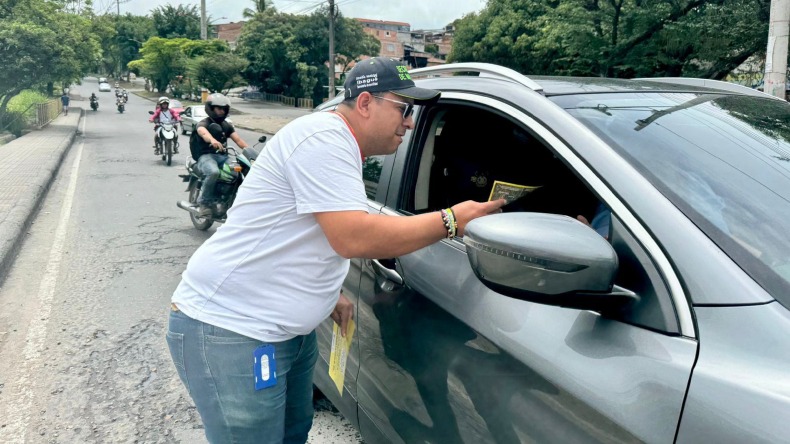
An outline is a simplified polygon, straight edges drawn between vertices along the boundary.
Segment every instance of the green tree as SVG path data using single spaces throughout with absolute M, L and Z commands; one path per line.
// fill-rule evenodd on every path
M 128 63 L 140 57 L 139 52 L 144 42 L 156 35 L 153 19 L 146 16 L 136 16 L 127 14 L 119 17 L 114 15 L 116 24 L 115 28 L 116 32 L 115 38 L 120 54 L 119 53 L 120 66 L 127 67 Z
M 267 92 L 295 97 L 310 97 L 318 102 L 327 95 L 326 83 L 328 60 L 328 26 L 326 10 L 320 10 L 311 15 L 305 16 L 281 13 L 269 8 L 247 22 L 242 31 L 237 52 L 251 62 L 243 73 L 249 82 Z M 354 20 L 338 16 L 336 20 L 335 47 L 339 62 L 354 60 L 364 54 L 377 54 L 379 46 L 377 41 L 363 32 L 361 25 Z
M 47 88 L 51 95 L 54 83 L 59 83 L 64 86 L 78 80 L 93 67 L 100 53 L 98 41 L 90 32 L 90 22 L 86 16 L 63 12 L 59 3 L 42 0 L 18 0 L 0 3 L 0 61 L 7 75 L 0 77 L 0 128 L 2 128 L 8 102 L 22 90 Z
M 491 0 L 479 14 L 471 14 L 459 20 L 449 61 L 484 61 L 502 64 L 526 73 L 624 77 L 645 76 L 693 76 L 721 78 L 748 58 L 764 50 L 770 0 Z
M 255 8 L 245 8 L 242 14 L 245 19 L 249 19 L 254 18 L 256 14 L 265 12 L 268 9 L 274 8 L 272 0 L 252 0 Z
M 179 75 L 183 75 L 186 71 L 188 58 L 182 50 L 182 46 L 189 40 L 184 38 L 172 39 L 166 39 L 158 37 L 153 37 L 144 43 L 140 51 L 142 58 L 129 63 L 127 67 L 150 79 L 154 87 L 163 92 L 166 91 L 171 81 Z
M 103 15 L 95 17 L 91 20 L 92 32 L 100 41 L 102 55 L 98 62 L 100 70 L 116 77 L 120 75 L 129 62 L 138 58 L 142 43 L 156 34 L 153 24 L 153 19 L 146 16 L 136 16 L 128 14 L 120 16 L 114 15 Z
M 201 85 L 206 88 L 212 93 L 217 92 L 227 93 L 230 89 L 244 84 L 244 80 L 241 74 L 249 63 L 246 59 L 227 52 L 207 56 L 203 56 L 196 59 L 194 65 L 194 73 L 192 77 Z
M 189 71 L 190 60 L 202 56 L 211 56 L 229 51 L 228 43 L 218 40 L 193 40 L 182 38 L 166 39 L 158 37 L 153 37 L 145 42 L 139 52 L 142 58 L 128 63 L 128 68 L 150 79 L 155 87 L 160 91 L 167 91 L 168 86 L 179 76 L 183 78 L 187 76 Z
M 186 6 L 182 5 L 174 6 L 168 4 L 155 9 L 151 11 L 154 27 L 159 37 L 166 38 L 178 38 L 199 39 L 201 34 L 200 29 L 201 19 L 196 5 L 192 5 Z

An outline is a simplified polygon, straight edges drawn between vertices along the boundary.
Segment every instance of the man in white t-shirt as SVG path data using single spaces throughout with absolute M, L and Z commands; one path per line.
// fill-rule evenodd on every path
M 259 157 L 238 192 L 225 224 L 193 254 L 174 294 L 167 338 L 173 361 L 200 414 L 209 442 L 305 443 L 312 424 L 312 372 L 318 354 L 314 329 L 329 316 L 339 324 L 344 335 L 354 307 L 339 291 L 349 268 L 349 257 L 388 258 L 404 255 L 456 234 L 461 235 L 466 224 L 474 218 L 500 211 L 503 200 L 482 203 L 467 201 L 445 210 L 409 217 L 394 217 L 368 213 L 362 170 L 364 156 L 393 154 L 413 125 L 413 104 L 429 105 L 437 101 L 440 92 L 416 87 L 401 62 L 386 57 L 359 61 L 346 80 L 345 101 L 333 112 L 316 113 L 297 119 L 279 131 Z

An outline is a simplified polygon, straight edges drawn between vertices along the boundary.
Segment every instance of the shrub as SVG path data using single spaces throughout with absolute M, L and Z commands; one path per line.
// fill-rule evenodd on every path
M 35 104 L 47 102 L 47 98 L 44 94 L 31 90 L 25 90 L 10 100 L 4 118 L 4 125 L 6 130 L 19 137 L 24 129 L 28 128 L 36 119 L 36 109 Z

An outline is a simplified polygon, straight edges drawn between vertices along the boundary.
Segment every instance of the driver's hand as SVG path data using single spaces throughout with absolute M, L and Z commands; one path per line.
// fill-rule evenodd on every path
M 220 142 L 216 140 L 212 140 L 212 141 L 210 144 L 214 149 L 220 152 L 222 152 L 224 151 L 224 147 L 223 146 Z

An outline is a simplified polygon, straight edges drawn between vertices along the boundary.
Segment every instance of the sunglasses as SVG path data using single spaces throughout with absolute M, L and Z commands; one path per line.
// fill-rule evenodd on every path
M 408 119 L 413 113 L 414 109 L 414 105 L 410 103 L 403 102 L 394 100 L 379 96 L 373 95 L 373 97 L 379 99 L 387 101 L 398 104 L 403 106 L 398 108 L 401 110 L 403 120 Z

